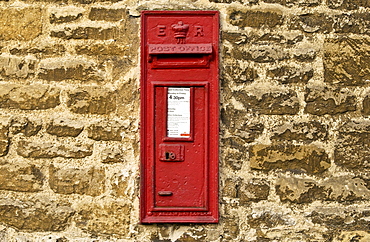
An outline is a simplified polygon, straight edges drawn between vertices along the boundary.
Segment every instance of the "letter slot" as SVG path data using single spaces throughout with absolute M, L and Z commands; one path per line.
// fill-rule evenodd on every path
M 219 45 L 219 13 L 215 11 L 142 11 L 141 42 L 141 122 L 140 135 L 141 153 L 141 177 L 140 218 L 142 223 L 215 223 L 219 222 L 218 201 L 218 153 L 219 111 L 218 51 Z

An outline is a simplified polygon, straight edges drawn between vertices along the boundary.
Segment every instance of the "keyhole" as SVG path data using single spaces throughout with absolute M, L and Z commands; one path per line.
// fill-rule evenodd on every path
M 171 159 L 172 160 L 176 158 L 176 155 L 172 152 L 166 152 L 165 154 L 166 160 L 170 160 Z

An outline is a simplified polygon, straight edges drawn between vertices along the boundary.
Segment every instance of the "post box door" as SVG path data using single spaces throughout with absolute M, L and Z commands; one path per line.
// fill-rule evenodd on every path
M 218 34 L 219 22 L 218 11 L 142 11 L 141 74 L 141 195 L 140 199 L 142 223 L 166 223 L 170 222 L 183 223 L 218 223 L 218 79 Z

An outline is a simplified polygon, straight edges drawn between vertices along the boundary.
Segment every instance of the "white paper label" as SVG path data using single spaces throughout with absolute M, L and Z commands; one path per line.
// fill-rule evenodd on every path
M 186 138 L 190 137 L 190 88 L 178 88 L 170 87 L 169 89 L 168 87 L 167 100 L 167 136 L 177 138 Z

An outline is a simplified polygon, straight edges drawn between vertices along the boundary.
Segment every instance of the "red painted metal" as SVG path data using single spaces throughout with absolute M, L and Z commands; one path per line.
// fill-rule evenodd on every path
M 218 223 L 218 158 L 219 106 L 218 46 L 219 40 L 219 15 L 217 11 L 142 11 L 141 49 L 141 196 L 140 200 L 141 208 L 140 218 L 142 223 Z M 180 135 L 173 135 L 169 130 L 169 122 L 174 123 L 170 115 L 169 102 L 173 105 L 172 90 L 184 90 L 184 96 L 173 98 L 183 99 L 190 98 L 185 104 L 189 111 L 184 110 L 185 122 L 190 132 L 185 132 Z

